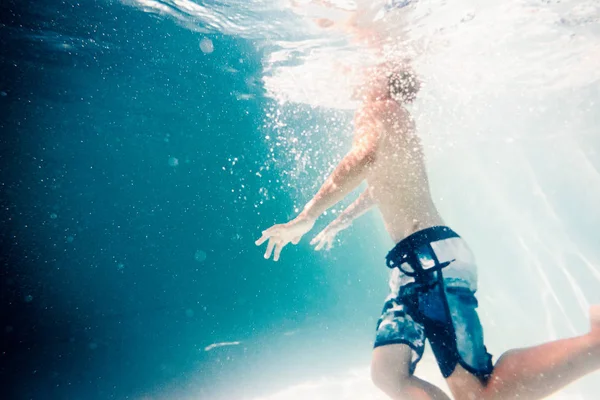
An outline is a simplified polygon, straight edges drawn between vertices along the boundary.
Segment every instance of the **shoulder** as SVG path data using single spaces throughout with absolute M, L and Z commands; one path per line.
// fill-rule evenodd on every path
M 373 116 L 379 117 L 400 116 L 404 116 L 408 114 L 402 105 L 396 101 L 392 100 L 382 100 L 374 102 L 370 105 L 370 110 Z
M 358 119 L 369 120 L 377 120 L 391 116 L 395 115 L 397 116 L 406 114 L 406 112 L 402 106 L 398 102 L 391 100 L 381 100 L 377 101 L 373 101 L 366 104 L 359 108 L 355 114 Z
M 381 100 L 383 101 L 374 102 L 370 110 L 370 114 L 373 121 L 377 124 L 384 124 L 385 126 L 400 125 L 404 126 L 410 117 L 406 109 L 402 105 L 395 101 L 391 100 Z

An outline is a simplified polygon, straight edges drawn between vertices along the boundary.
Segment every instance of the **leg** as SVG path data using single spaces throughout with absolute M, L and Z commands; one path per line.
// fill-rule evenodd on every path
M 500 358 L 486 385 L 460 367 L 448 378 L 448 383 L 452 392 L 457 399 L 469 398 L 484 399 L 509 399 L 522 398 L 530 400 L 541 399 L 550 395 L 587 374 L 600 369 L 600 306 L 594 306 L 591 310 L 591 331 L 586 335 L 547 343 L 534 347 L 509 351 Z
M 412 354 L 413 350 L 408 345 L 400 344 L 393 344 L 374 348 L 371 369 L 371 373 L 374 384 L 394 400 L 450 400 L 450 398 L 440 389 L 410 374 L 410 369 Z

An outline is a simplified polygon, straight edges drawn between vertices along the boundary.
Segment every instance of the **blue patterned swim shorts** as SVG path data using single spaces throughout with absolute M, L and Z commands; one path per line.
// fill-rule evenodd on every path
M 460 365 L 466 370 L 483 379 L 488 378 L 493 369 L 492 356 L 488 353 L 483 340 L 483 330 L 476 310 L 478 303 L 475 296 L 476 286 L 476 267 L 473 256 L 465 241 L 448 227 L 433 227 L 412 234 L 397 244 L 387 257 L 387 265 L 393 269 L 390 285 L 392 291 L 385 303 L 382 314 L 377 324 L 375 347 L 393 344 L 406 344 L 414 351 L 409 373 L 413 373 L 424 352 L 425 340 L 429 341 L 443 376 L 447 378 L 454 372 L 456 365 Z

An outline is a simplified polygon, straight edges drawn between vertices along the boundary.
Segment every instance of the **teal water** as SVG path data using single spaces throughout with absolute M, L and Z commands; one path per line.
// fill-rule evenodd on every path
M 2 399 L 206 399 L 210 400 L 383 399 L 368 381 L 368 365 L 375 324 L 387 291 L 384 257 L 391 244 L 376 212 L 356 221 L 332 251 L 318 254 L 308 244 L 311 234 L 297 246 L 286 248 L 279 263 L 263 260 L 264 249 L 253 246 L 261 230 L 294 216 L 351 143 L 351 109 L 346 90 L 353 81 L 331 66 L 361 55 L 335 38 L 317 36 L 277 1 L 128 1 L 60 2 L 48 0 L 27 4 L 13 0 L 0 4 L 0 205 L 2 264 L 0 285 L 1 357 Z M 415 64 L 426 83 L 413 113 L 424 141 L 434 198 L 445 219 L 471 243 L 480 265 L 480 312 L 490 350 L 496 357 L 507 349 L 578 334 L 587 330 L 587 305 L 600 301 L 597 236 L 600 163 L 598 133 L 599 76 L 596 66 L 598 8 L 593 3 L 516 1 L 497 3 L 416 1 L 407 23 L 414 35 Z M 597 375 L 591 375 L 555 399 L 593 400 L 598 390 Z M 416 372 L 435 380 L 436 365 L 427 358 Z M 318 222 L 314 234 L 333 218 L 330 213 Z
M 12 2 L 2 4 L 2 62 L 0 107 L 2 111 L 2 348 L 2 371 L 10 399 L 121 399 L 186 390 L 202 398 L 233 398 L 279 387 L 337 364 L 333 361 L 352 338 L 362 337 L 365 349 L 370 348 L 370 335 L 380 304 L 385 270 L 372 277 L 373 261 L 361 256 L 362 238 L 370 235 L 367 225 L 359 224 L 350 244 L 358 253 L 339 252 L 325 260 L 305 244 L 287 251 L 280 264 L 265 261 L 253 243 L 267 225 L 291 217 L 295 200 L 287 189 L 277 184 L 281 171 L 276 168 L 258 170 L 268 164 L 269 149 L 262 139 L 269 132 L 263 114 L 270 104 L 258 82 L 261 74 L 261 51 L 247 41 L 219 35 L 201 34 L 117 3 L 64 3 L 47 1 L 30 5 Z M 208 37 L 214 44 L 214 52 L 204 55 L 198 44 Z M 265 202 L 260 190 L 266 181 L 272 199 Z M 213 343 L 237 342 L 241 344 L 204 350 Z M 314 111 L 307 107 L 299 121 L 314 119 Z M 251 98 L 240 102 L 237 92 L 252 94 Z M 315 348 L 322 348 L 325 359 L 316 356 Z M 332 283 L 341 279 L 345 283 L 332 290 Z M 285 361 L 277 356 L 285 350 Z M 360 302 L 352 297 L 361 292 Z

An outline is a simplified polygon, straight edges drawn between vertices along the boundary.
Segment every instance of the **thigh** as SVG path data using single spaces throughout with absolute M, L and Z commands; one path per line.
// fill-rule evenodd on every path
M 386 302 L 383 308 L 382 314 L 378 321 L 374 346 L 376 350 L 383 349 L 374 353 L 391 354 L 390 358 L 397 358 L 407 352 L 409 355 L 409 366 L 408 373 L 412 374 L 424 351 L 425 337 L 425 330 L 423 325 L 415 320 L 409 311 L 410 307 L 406 307 L 404 303 L 398 298 L 389 298 Z M 388 358 L 383 356 L 378 356 L 377 359 L 385 360 Z
M 437 386 L 416 377 L 411 372 L 413 361 L 414 350 L 407 345 L 401 344 L 394 344 L 376 348 L 373 352 L 371 372 L 373 380 L 376 386 L 393 399 L 413 399 L 450 400 L 447 394 Z
M 392 344 L 378 347 L 373 350 L 371 364 L 371 375 L 376 384 L 385 386 L 389 384 L 395 386 L 399 384 L 404 379 L 408 378 L 411 374 L 414 350 L 406 344 Z

